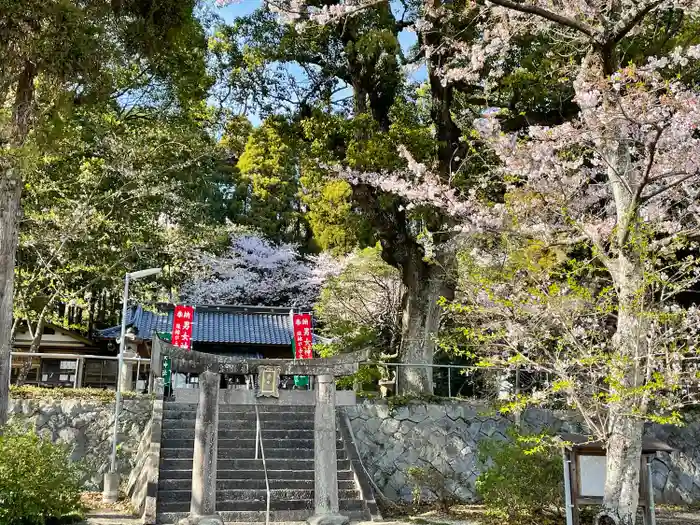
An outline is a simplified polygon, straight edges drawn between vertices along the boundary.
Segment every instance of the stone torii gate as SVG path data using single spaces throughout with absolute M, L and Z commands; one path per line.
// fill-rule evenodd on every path
M 314 467 L 314 515 L 307 521 L 312 525 L 346 525 L 350 522 L 347 517 L 340 515 L 337 472 L 335 378 L 356 373 L 360 363 L 368 360 L 369 354 L 366 350 L 323 359 L 244 359 L 185 350 L 162 341 L 156 337 L 152 348 L 152 376 L 161 377 L 162 357 L 171 357 L 173 369 L 179 372 L 199 374 L 199 394 L 196 418 L 190 514 L 180 525 L 214 525 L 224 523 L 216 512 L 216 490 L 219 390 L 221 373 L 243 375 L 256 373 L 261 368 L 274 368 L 279 375 L 315 376 Z

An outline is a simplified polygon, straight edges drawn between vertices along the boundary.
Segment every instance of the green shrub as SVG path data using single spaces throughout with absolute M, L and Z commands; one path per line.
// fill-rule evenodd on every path
M 59 522 L 63 517 L 81 515 L 82 507 L 80 503 L 81 487 L 81 478 L 79 467 L 70 461 L 69 450 L 63 444 L 54 444 L 49 439 L 38 436 L 34 431 L 27 431 L 10 426 L 5 428 L 0 436 L 0 522 L 4 525 L 41 525 Z
M 10 387 L 10 396 L 16 399 L 49 399 L 53 400 L 64 399 L 81 399 L 108 402 L 113 402 L 117 393 L 113 390 L 108 390 L 92 388 L 50 388 L 31 386 L 13 386 Z M 121 398 L 130 399 L 144 398 L 150 396 L 131 391 L 124 391 Z
M 479 461 L 486 468 L 477 479 L 476 488 L 488 510 L 489 514 L 502 518 L 510 524 L 527 523 L 546 523 L 548 516 L 561 516 L 563 512 L 563 466 L 560 446 L 547 435 L 523 435 L 510 430 L 511 441 L 496 440 L 482 441 L 479 446 Z
M 422 504 L 422 496 L 425 490 L 432 495 L 432 499 L 440 508 L 444 512 L 448 512 L 453 505 L 459 502 L 459 498 L 451 487 L 464 482 L 463 477 L 457 473 L 451 472 L 447 475 L 433 466 L 429 466 L 424 468 L 414 467 L 409 468 L 407 472 L 409 479 L 413 484 L 413 500 L 416 505 Z

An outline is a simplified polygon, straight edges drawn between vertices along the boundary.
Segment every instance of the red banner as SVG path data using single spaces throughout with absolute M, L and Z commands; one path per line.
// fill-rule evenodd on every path
M 293 318 L 295 345 L 296 359 L 310 359 L 313 357 L 312 348 L 312 319 L 311 314 L 307 313 L 308 314 L 294 314 Z
M 173 345 L 189 350 L 191 347 L 191 342 L 194 313 L 194 309 L 192 306 L 176 305 L 174 313 L 174 318 L 172 332 L 172 339 L 171 341 Z

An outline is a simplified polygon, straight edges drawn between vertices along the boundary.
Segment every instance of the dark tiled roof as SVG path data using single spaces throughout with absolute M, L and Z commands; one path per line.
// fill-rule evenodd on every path
M 271 308 L 255 307 L 197 306 L 194 313 L 192 341 L 206 343 L 225 343 L 283 345 L 291 345 L 292 333 L 288 310 Z M 174 310 L 172 306 L 156 313 L 144 310 L 140 306 L 130 310 L 127 316 L 127 326 L 131 327 L 141 339 L 150 340 L 154 331 L 161 332 L 170 332 L 172 328 Z M 120 336 L 120 326 L 115 326 L 98 332 L 98 337 L 105 339 L 114 339 Z

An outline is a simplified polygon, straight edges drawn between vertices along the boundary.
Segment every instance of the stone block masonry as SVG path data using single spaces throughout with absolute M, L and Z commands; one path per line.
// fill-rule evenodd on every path
M 357 448 L 366 469 L 384 496 L 393 501 L 411 502 L 414 490 L 408 474 L 409 468 L 434 466 L 444 475 L 449 490 L 464 502 L 479 501 L 474 482 L 481 471 L 476 457 L 479 444 L 484 439 L 507 439 L 507 429 L 514 424 L 513 418 L 496 414 L 484 404 L 446 400 L 441 404 L 414 402 L 391 410 L 385 402 L 375 401 L 344 408 L 352 426 Z M 659 454 L 653 463 L 653 480 L 656 502 L 661 503 L 700 503 L 700 415 L 688 414 L 686 426 L 682 427 L 651 425 L 646 429 L 648 433 L 666 442 L 677 450 L 671 454 Z M 574 413 L 562 411 L 528 410 L 520 418 L 521 428 L 539 431 L 586 433 L 585 429 Z
M 68 444 L 71 449 L 71 460 L 84 462 L 86 475 L 84 486 L 86 490 L 101 490 L 104 472 L 109 470 L 114 412 L 114 403 L 82 399 L 11 399 L 9 406 L 10 423 L 18 424 L 36 429 L 39 433 L 50 436 L 51 440 Z M 135 462 L 140 439 L 151 416 L 152 398 L 143 396 L 143 398 L 123 400 L 119 431 L 118 468 L 124 480 L 128 477 Z

